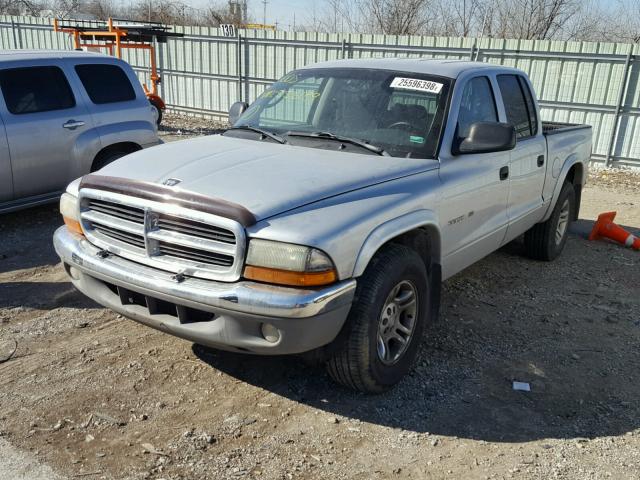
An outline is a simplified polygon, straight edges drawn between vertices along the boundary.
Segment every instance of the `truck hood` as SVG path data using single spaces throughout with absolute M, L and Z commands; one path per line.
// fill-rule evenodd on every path
M 386 157 L 375 155 L 350 153 L 320 149 L 278 144 L 271 142 L 233 138 L 217 135 L 169 143 L 134 153 L 122 158 L 100 170 L 97 174 L 160 184 L 180 182 L 174 187 L 239 204 L 251 211 L 258 221 L 298 207 L 337 195 L 394 179 L 437 168 L 438 162 L 434 160 Z

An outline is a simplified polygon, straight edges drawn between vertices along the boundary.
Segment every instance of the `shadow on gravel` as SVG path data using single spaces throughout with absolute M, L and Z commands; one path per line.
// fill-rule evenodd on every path
M 441 320 L 429 329 L 420 351 L 416 366 L 409 376 L 394 389 L 381 395 L 368 395 L 352 392 L 334 384 L 322 370 L 308 367 L 297 357 L 262 357 L 222 352 L 195 345 L 192 350 L 198 358 L 212 367 L 242 381 L 327 413 L 382 426 L 437 435 L 500 442 L 521 442 L 555 438 L 592 438 L 620 435 L 640 427 L 640 404 L 637 400 L 640 364 L 637 347 L 640 336 L 640 304 L 633 296 L 633 267 L 621 267 L 611 262 L 612 256 L 636 254 L 603 242 L 588 242 L 580 238 L 593 222 L 580 221 L 561 258 L 553 263 L 535 262 L 522 257 L 522 244 L 514 242 L 444 284 Z M 512 381 L 530 382 L 531 392 L 513 391 Z M 632 278 L 632 284 L 620 289 L 621 278 Z M 606 282 L 591 281 L 604 273 L 609 276 Z M 621 268 L 627 269 L 624 277 L 617 278 Z M 571 268 L 581 261 L 581 272 Z
M 63 223 L 56 204 L 50 204 L 7 214 L 0 215 L 0 273 L 56 264 L 60 261 L 54 250 L 52 240 L 54 231 Z
M 62 307 L 83 309 L 92 308 L 103 308 L 75 289 L 70 282 L 16 282 L 0 283 L 0 309 L 20 307 L 38 309 L 53 309 Z

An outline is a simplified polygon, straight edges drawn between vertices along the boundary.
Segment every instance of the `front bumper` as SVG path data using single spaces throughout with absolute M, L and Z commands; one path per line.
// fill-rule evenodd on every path
M 335 338 L 346 320 L 355 293 L 356 281 L 352 279 L 320 289 L 299 289 L 267 285 L 246 281 L 225 283 L 186 277 L 183 281 L 177 281 L 172 273 L 145 266 L 113 255 L 104 258 L 98 254 L 102 252 L 83 237 L 72 233 L 65 227 L 61 227 L 54 233 L 54 246 L 76 288 L 97 302 L 136 321 L 179 337 L 214 348 L 263 354 L 289 354 L 305 352 L 327 344 Z M 274 326 L 280 335 L 277 341 L 266 341 L 261 332 L 264 323 Z M 195 321 L 185 317 L 187 311 L 197 313 Z

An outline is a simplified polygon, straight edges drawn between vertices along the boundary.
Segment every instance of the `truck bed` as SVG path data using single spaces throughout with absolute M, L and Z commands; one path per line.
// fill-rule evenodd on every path
M 556 122 L 548 122 L 542 121 L 543 130 L 543 134 L 547 136 L 576 130 L 585 129 L 590 129 L 592 126 L 585 124 L 579 124 Z

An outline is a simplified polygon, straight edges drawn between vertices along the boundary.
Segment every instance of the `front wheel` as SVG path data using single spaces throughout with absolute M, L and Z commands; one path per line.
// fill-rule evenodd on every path
M 389 244 L 376 254 L 358 283 L 355 300 L 347 320 L 348 335 L 327 362 L 328 373 L 335 381 L 356 390 L 372 393 L 385 391 L 400 381 L 412 367 L 430 312 L 429 284 L 427 271 L 423 260 L 414 250 L 401 245 Z
M 545 222 L 534 225 L 530 230 L 525 233 L 525 250 L 527 255 L 531 258 L 539 260 L 549 261 L 553 260 L 559 256 L 565 245 L 567 240 L 570 221 L 574 216 L 576 201 L 575 191 L 573 185 L 566 181 L 563 186 L 553 211 L 549 219 Z

